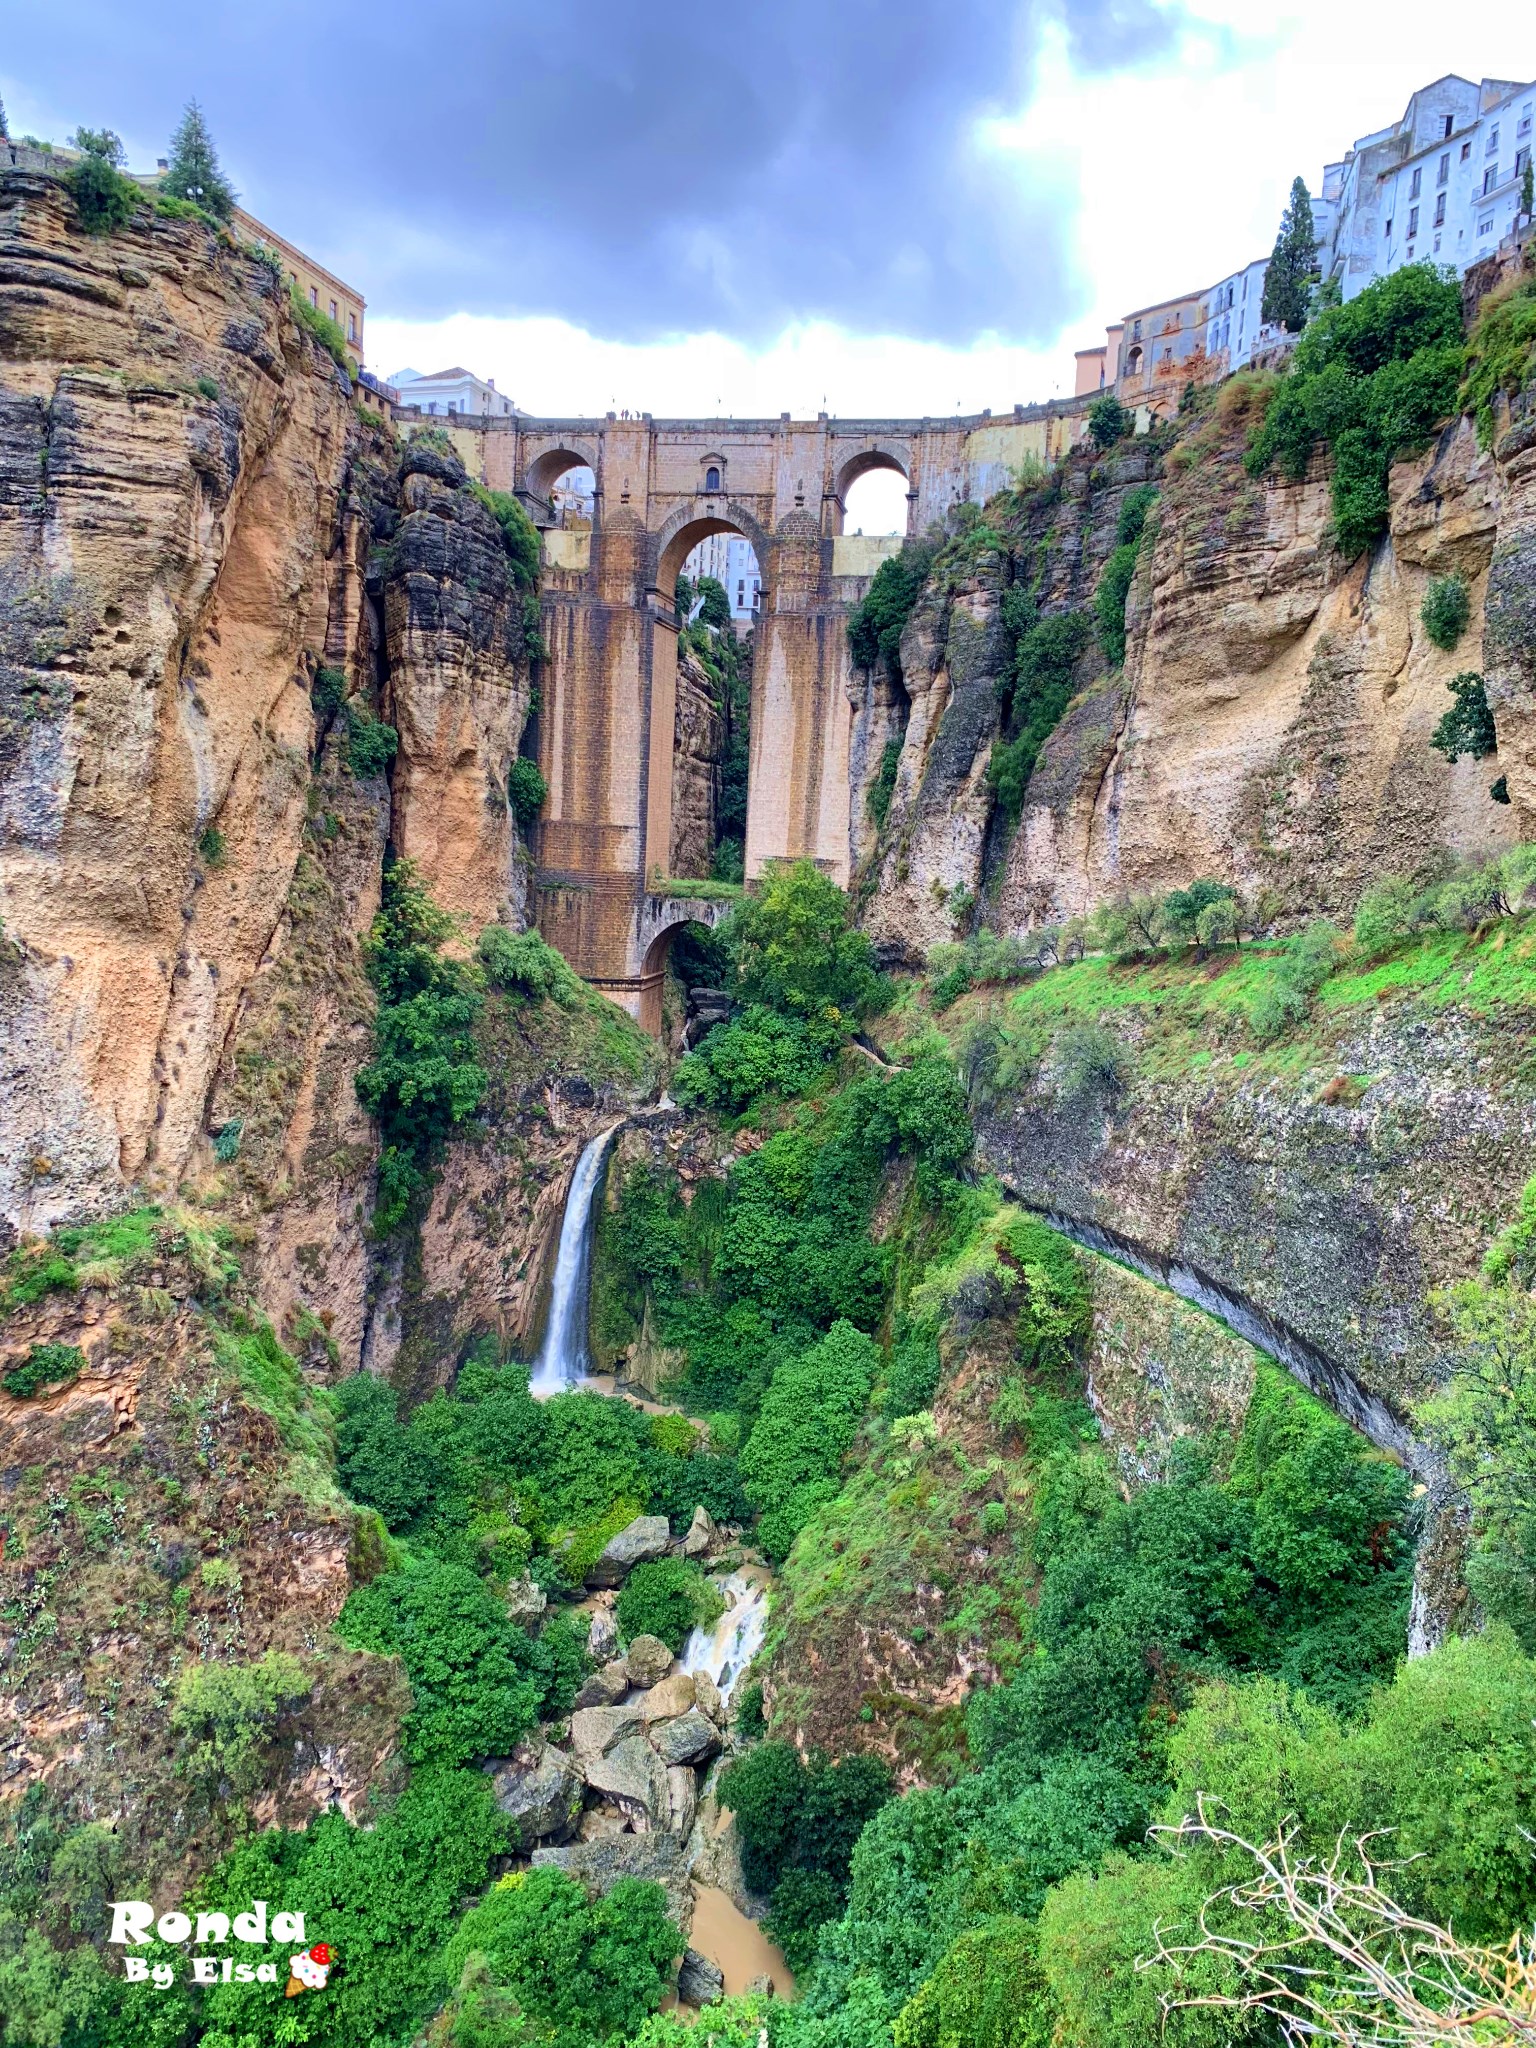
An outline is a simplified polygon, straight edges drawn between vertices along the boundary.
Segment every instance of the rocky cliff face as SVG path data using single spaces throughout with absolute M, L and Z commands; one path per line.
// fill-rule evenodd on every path
M 322 1318 L 341 1367 L 393 1354 L 394 1336 L 371 1331 L 377 1304 L 399 1296 L 365 1235 L 377 1141 L 352 1084 L 369 1051 L 373 1001 L 360 957 L 387 852 L 412 858 L 438 904 L 463 918 L 467 937 L 493 920 L 521 925 L 527 868 L 506 788 L 532 695 L 527 596 L 513 575 L 499 525 L 446 446 L 406 449 L 352 404 L 348 380 L 298 325 L 277 275 L 212 229 L 141 210 L 121 234 L 89 240 L 57 180 L 13 172 L 0 185 L 0 256 L 11 284 L 0 319 L 0 997 L 11 1058 L 0 1078 L 0 1216 L 20 1231 L 121 1201 L 128 1189 L 210 1191 L 250 1225 L 261 1297 L 286 1336 Z M 362 751 L 377 720 L 398 734 L 397 753 Z
M 1486 453 L 1466 420 L 1449 425 L 1429 452 L 1392 470 L 1390 531 L 1368 556 L 1347 564 L 1328 540 L 1329 485 L 1321 457 L 1305 482 L 1248 478 L 1241 461 L 1248 430 L 1238 392 L 1194 427 L 1099 457 L 1081 451 L 1055 480 L 1006 515 L 1008 559 L 982 556 L 969 580 L 958 580 L 945 555 L 908 627 L 901 657 L 912 702 L 888 824 L 872 862 L 871 930 L 931 946 L 977 916 L 1002 931 L 1024 930 L 1080 912 L 1123 890 L 1167 891 L 1203 874 L 1276 891 L 1288 914 L 1348 913 L 1370 879 L 1412 869 L 1430 847 L 1482 856 L 1536 829 L 1526 756 L 1532 634 L 1528 588 L 1532 427 L 1518 419 Z M 1127 487 L 1146 478 L 1160 486 L 1127 607 L 1128 647 L 1123 671 L 1107 671 L 1096 647 L 1079 661 L 1076 698 L 1040 754 L 1015 831 L 990 822 L 984 767 L 999 729 L 986 692 L 1010 655 L 998 614 L 1009 581 L 1028 586 L 1043 616 L 1090 607 Z M 1499 759 L 1448 764 L 1427 745 L 1457 671 L 1485 667 L 1502 738 Z M 1429 579 L 1457 570 L 1469 581 L 1473 617 L 1459 645 L 1449 653 L 1432 645 L 1418 617 Z M 1507 775 L 1513 804 L 1490 803 L 1489 784 Z M 872 717 L 879 681 L 865 680 L 860 715 Z
M 671 834 L 669 874 L 679 877 L 707 876 L 718 837 L 721 779 L 726 747 L 726 716 L 711 678 L 691 649 L 683 649 L 677 662 Z

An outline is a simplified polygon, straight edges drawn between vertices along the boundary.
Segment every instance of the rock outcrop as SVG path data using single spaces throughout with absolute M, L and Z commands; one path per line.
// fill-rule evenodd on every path
M 681 877 L 708 875 L 717 839 L 722 776 L 727 738 L 726 715 L 716 683 L 691 649 L 682 649 L 677 662 L 671 836 L 668 874 Z

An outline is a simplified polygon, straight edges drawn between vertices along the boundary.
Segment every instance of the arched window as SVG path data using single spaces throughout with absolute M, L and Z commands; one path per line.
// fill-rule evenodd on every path
M 721 486 L 721 473 L 719 468 L 713 464 L 706 469 L 705 478 L 705 489 L 707 493 L 719 493 Z

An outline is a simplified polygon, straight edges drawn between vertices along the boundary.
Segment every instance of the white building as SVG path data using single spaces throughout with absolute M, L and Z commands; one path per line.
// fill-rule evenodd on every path
M 760 606 L 761 576 L 755 552 L 748 541 L 739 535 L 723 532 L 709 536 L 695 546 L 684 563 L 684 573 L 695 582 L 702 576 L 713 577 L 726 589 L 734 619 L 751 620 L 757 616 Z
M 1277 341 L 1282 331 L 1262 319 L 1262 305 L 1268 258 L 1256 259 L 1211 287 L 1204 299 L 1205 321 L 1200 340 L 1207 357 L 1223 356 L 1228 372 L 1244 367 L 1258 350 Z
M 1324 275 L 1338 279 L 1345 299 L 1353 298 L 1366 284 L 1407 264 L 1428 261 L 1461 272 L 1495 250 L 1516 221 L 1523 175 L 1530 157 L 1536 85 L 1486 78 L 1477 83 L 1452 74 L 1414 93 L 1400 121 L 1357 140 L 1341 162 L 1325 167 L 1324 192 L 1333 216 L 1320 258 Z
M 397 372 L 389 381 L 398 390 L 401 403 L 431 414 L 464 414 L 510 416 L 520 413 L 512 401 L 498 393 L 493 380 L 482 380 L 466 369 L 457 366 L 437 373 L 423 374 L 409 368 Z

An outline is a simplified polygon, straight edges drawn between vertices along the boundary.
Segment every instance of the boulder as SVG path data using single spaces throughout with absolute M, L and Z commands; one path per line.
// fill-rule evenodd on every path
M 667 1778 L 669 1797 L 668 1831 L 684 1839 L 691 1833 L 698 1808 L 698 1782 L 694 1769 L 687 1764 L 667 1767 Z
M 590 1767 L 620 1741 L 641 1734 L 643 1727 L 642 1717 L 637 1707 L 586 1707 L 572 1713 L 570 1727 L 570 1747 L 575 1766 L 584 1776 L 588 1776 Z
M 602 1754 L 584 1765 L 583 1774 L 589 1786 L 623 1809 L 638 1832 L 669 1826 L 671 1799 L 665 1765 L 657 1753 L 639 1734 L 623 1738 Z
M 695 1709 L 674 1719 L 653 1723 L 648 1730 L 651 1745 L 667 1766 L 702 1762 L 717 1753 L 721 1746 L 721 1733 L 710 1719 Z
M 635 1703 L 647 1723 L 683 1715 L 696 1704 L 696 1682 L 693 1674 L 683 1671 L 674 1671 L 644 1693 L 643 1697 Z
M 723 1999 L 725 1986 L 724 1973 L 717 1965 L 691 1948 L 686 1948 L 678 1974 L 678 1996 L 681 2001 L 698 2009 Z
M 599 1606 L 592 1612 L 588 1635 L 588 1652 L 595 1662 L 606 1663 L 618 1654 L 619 1644 L 617 1622 L 611 1606 Z
M 746 1994 L 770 1997 L 775 1996 L 775 1988 L 772 1976 L 763 1972 L 749 1980 L 745 1988 Z
M 665 1555 L 670 1539 L 670 1529 L 666 1518 L 661 1516 L 643 1516 L 637 1518 L 611 1539 L 587 1574 L 586 1582 L 589 1587 L 612 1588 L 621 1585 L 635 1565 Z
M 595 1893 L 605 1895 L 620 1878 L 630 1876 L 662 1884 L 667 1894 L 669 1915 L 681 1926 L 686 1926 L 692 1909 L 687 1844 L 667 1831 L 642 1834 L 626 1833 L 617 1837 L 535 1849 L 532 1860 L 535 1867 L 550 1865 L 564 1869 Z
M 636 1687 L 647 1688 L 654 1686 L 667 1676 L 674 1662 L 672 1654 L 665 1644 L 652 1635 L 643 1634 L 633 1638 L 625 1660 L 630 1683 Z
M 505 1597 L 506 1610 L 511 1620 L 527 1629 L 539 1620 L 547 1608 L 547 1594 L 526 1576 L 509 1585 Z
M 695 1558 L 707 1553 L 716 1537 L 716 1526 L 708 1512 L 702 1505 L 697 1505 L 690 1526 L 681 1542 L 681 1550 L 684 1557 Z
M 585 1811 L 582 1815 L 577 1830 L 579 1838 L 582 1842 L 612 1839 L 628 1831 L 628 1818 L 619 1808 L 595 1808 Z
M 578 1710 L 594 1707 L 615 1705 L 622 1700 L 629 1687 L 627 1668 L 623 1660 L 614 1660 L 588 1676 L 575 1697 L 574 1707 Z
M 575 1829 L 583 1798 L 583 1778 L 569 1758 L 536 1737 L 519 1745 L 508 1759 L 490 1766 L 497 1808 L 511 1820 L 518 1849 L 525 1853 L 540 1839 L 567 1840 Z
M 726 1704 L 713 1678 L 706 1671 L 694 1674 L 695 1697 L 697 1706 L 722 1729 L 726 1726 L 727 1716 Z

